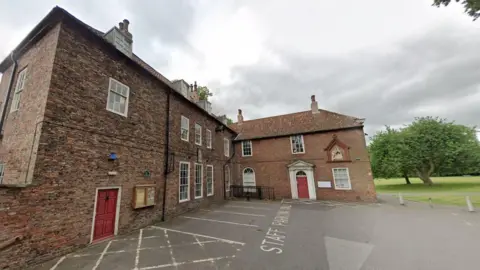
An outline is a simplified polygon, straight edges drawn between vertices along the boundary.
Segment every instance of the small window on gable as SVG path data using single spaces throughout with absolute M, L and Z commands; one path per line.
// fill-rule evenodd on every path
M 206 129 L 206 140 L 207 148 L 211 149 L 212 147 L 212 134 L 210 130 L 208 129 Z
M 18 75 L 17 81 L 15 89 L 10 110 L 10 112 L 17 111 L 19 108 L 20 104 L 20 100 L 21 94 L 25 86 L 27 70 L 27 68 L 26 68 L 22 70 Z
M 195 127 L 195 144 L 200 145 L 202 145 L 202 127 L 198 124 L 196 122 Z
M 227 157 L 231 156 L 229 154 L 230 143 L 229 139 L 225 138 L 224 139 L 224 155 Z
M 181 139 L 185 141 L 189 141 L 189 119 L 185 117 L 182 114 L 181 119 Z
M 252 156 L 252 141 L 250 140 L 246 141 L 242 141 L 242 156 Z
M 290 137 L 291 139 L 291 141 L 292 153 L 295 154 L 305 153 L 305 151 L 303 135 L 295 135 Z
M 107 102 L 107 110 L 121 115 L 127 117 L 128 111 L 129 89 L 129 87 L 112 78 L 110 78 L 109 82 L 109 86 Z

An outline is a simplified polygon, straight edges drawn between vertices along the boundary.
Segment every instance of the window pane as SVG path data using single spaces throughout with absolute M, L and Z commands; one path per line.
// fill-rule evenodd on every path
M 202 187 L 203 189 L 202 182 L 202 172 L 203 166 L 198 164 L 196 164 L 195 167 L 195 197 L 202 197 Z

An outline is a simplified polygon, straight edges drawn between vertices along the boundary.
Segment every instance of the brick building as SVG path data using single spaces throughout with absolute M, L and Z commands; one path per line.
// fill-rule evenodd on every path
M 191 100 L 192 95 L 183 93 L 171 82 L 148 65 L 132 52 L 133 38 L 127 19 L 104 34 L 83 23 L 59 7 L 55 7 L 0 64 L 0 71 L 3 75 L 0 85 L 2 104 L 0 160 L 0 269 L 7 267 L 14 268 L 43 261 L 96 241 L 133 230 L 192 209 L 226 199 L 224 171 L 230 172 L 231 153 L 230 143 L 237 134 L 210 113 L 196 104 L 198 100 Z
M 315 96 L 311 97 L 311 110 L 302 112 L 247 121 L 243 120 L 242 110 L 239 110 L 238 121 L 229 126 L 239 133 L 234 142 L 235 146 L 235 156 L 234 185 L 246 185 L 274 187 L 275 198 L 312 199 L 362 201 L 376 201 L 376 196 L 368 153 L 366 148 L 365 135 L 363 129 L 364 120 L 324 110 L 319 110 Z
M 212 115 L 209 101 L 200 100 L 197 87 L 182 80 L 170 81 L 133 53 L 134 33 L 129 32 L 129 21 L 125 20 L 104 33 L 83 23 L 61 8 L 55 7 L 0 64 L 2 79 L 0 83 L 1 108 L 0 135 L 0 268 L 15 268 L 44 261 L 97 241 L 134 230 L 196 208 L 225 200 L 231 184 L 274 187 L 277 198 L 340 199 L 372 201 L 375 195 L 363 130 L 363 120 L 318 109 L 313 97 L 311 111 L 248 121 L 244 121 L 240 110 L 237 123 L 227 127 L 225 118 Z

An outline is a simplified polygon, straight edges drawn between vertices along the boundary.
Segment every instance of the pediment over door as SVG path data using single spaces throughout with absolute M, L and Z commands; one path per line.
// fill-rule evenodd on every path
M 313 168 L 314 166 L 315 165 L 301 160 L 298 160 L 286 166 L 290 169 L 295 168 Z

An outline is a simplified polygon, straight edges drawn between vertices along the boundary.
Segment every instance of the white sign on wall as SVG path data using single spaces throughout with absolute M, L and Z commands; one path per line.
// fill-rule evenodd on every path
M 331 188 L 332 186 L 330 181 L 318 181 L 318 187 L 321 188 Z

